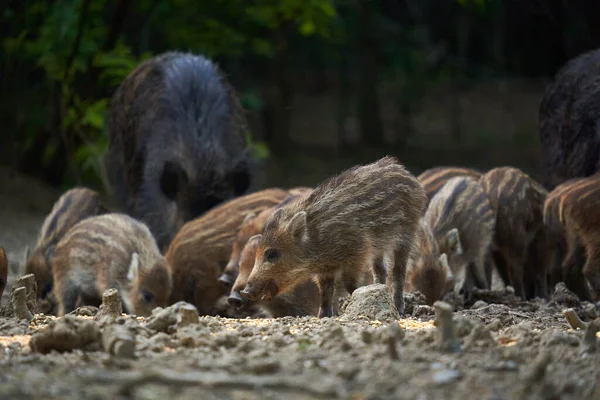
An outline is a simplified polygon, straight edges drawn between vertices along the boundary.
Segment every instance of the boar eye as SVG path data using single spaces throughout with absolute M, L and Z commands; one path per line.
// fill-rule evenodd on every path
M 142 290 L 141 292 L 143 300 L 147 303 L 149 303 L 153 301 L 154 297 L 154 295 L 148 291 Z
M 268 262 L 273 262 L 277 260 L 280 256 L 280 254 L 279 250 L 271 248 L 272 249 L 267 249 L 264 254 L 264 259 Z

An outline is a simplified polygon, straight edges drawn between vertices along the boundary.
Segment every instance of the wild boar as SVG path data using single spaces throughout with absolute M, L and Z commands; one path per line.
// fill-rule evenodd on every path
M 416 177 L 421 183 L 426 192 L 429 202 L 433 197 L 445 184 L 449 180 L 455 177 L 471 177 L 477 180 L 479 180 L 482 175 L 482 173 L 474 169 L 463 167 L 455 167 L 450 166 L 446 167 L 436 167 L 426 170 Z
M 250 157 L 246 138 L 247 124 L 244 111 L 226 77 L 213 62 L 201 55 L 171 51 L 153 57 L 143 62 L 128 75 L 115 92 L 110 104 L 108 127 L 110 140 L 107 161 L 109 178 L 117 199 L 124 212 L 146 223 L 155 237 L 161 250 L 165 250 L 174 236 L 184 223 L 197 217 L 226 200 L 242 195 L 250 188 L 255 164 Z
M 469 177 L 456 177 L 447 181 L 431 200 L 424 216 L 424 221 L 430 229 L 437 246 L 433 246 L 425 241 L 421 241 L 424 245 L 420 252 L 420 258 L 424 258 L 415 263 L 423 268 L 435 269 L 431 262 L 438 263 L 443 266 L 438 255 L 445 254 L 447 263 L 452 273 L 455 293 L 464 295 L 467 300 L 471 299 L 473 287 L 488 289 L 491 283 L 487 274 L 490 250 L 496 222 L 496 216 L 483 188 L 479 182 Z M 442 281 L 433 286 L 437 288 L 443 287 L 446 283 Z
M 426 194 L 418 180 L 394 158 L 387 156 L 371 164 L 355 166 L 327 180 L 314 189 L 309 196 L 298 198 L 277 210 L 265 224 L 262 239 L 257 250 L 255 264 L 245 288 L 240 294 L 251 301 L 268 300 L 291 289 L 310 278 L 314 278 L 319 288 L 320 296 L 319 317 L 333 316 L 332 300 L 336 275 L 341 272 L 346 290 L 351 293 L 356 289 L 366 267 L 371 267 L 374 281 L 380 283 L 388 282 L 397 309 L 402 314 L 404 310 L 403 288 L 407 263 L 419 221 L 425 210 Z M 387 274 L 385 259 L 391 260 L 391 274 Z
M 600 122 L 600 87 L 597 82 L 600 65 L 600 49 L 595 49 L 581 54 L 566 62 L 556 74 L 552 82 L 547 85 L 540 102 L 538 118 L 542 166 L 545 172 L 544 183 L 547 189 L 551 190 L 561 183 L 570 179 L 590 176 L 600 170 L 600 143 L 598 139 L 597 127 Z
M 516 295 L 524 299 L 528 298 L 524 284 L 525 267 L 534 269 L 528 275 L 534 277 L 538 285 L 543 285 L 536 290 L 541 293 L 548 292 L 543 282 L 547 282 L 547 272 L 545 262 L 541 262 L 536 265 L 527 267 L 526 263 L 533 241 L 539 230 L 543 228 L 543 208 L 547 193 L 543 186 L 538 183 L 522 171 L 516 168 L 508 167 L 499 167 L 489 171 L 482 177 L 480 181 L 496 213 L 496 223 L 493 247 L 493 255 L 497 270 L 504 281 L 512 285 Z
M 7 282 L 8 276 L 8 261 L 6 255 L 6 253 L 4 249 L 0 247 L 0 298 L 1 300 Z
M 154 307 L 166 307 L 171 288 L 171 273 L 166 261 L 160 252 L 151 233 L 146 225 L 124 214 L 110 213 L 85 219 L 74 225 L 59 242 L 56 247 L 52 264 L 54 283 L 54 293 L 58 302 L 58 315 L 61 316 L 73 310 L 79 302 L 85 305 L 99 305 L 105 290 L 114 288 L 118 290 L 123 301 L 124 312 L 144 316 L 149 315 Z
M 262 239 L 262 235 L 258 234 L 249 239 L 241 252 L 239 264 L 239 274 L 238 274 L 228 299 L 230 305 L 235 308 L 243 310 L 252 305 L 257 305 L 274 318 L 288 316 L 306 316 L 308 315 L 317 316 L 319 309 L 319 291 L 317 285 L 310 279 L 301 283 L 289 291 L 280 295 L 267 300 L 260 300 L 253 302 L 241 296 L 240 292 L 245 288 L 248 278 L 254 267 L 254 262 L 259 243 Z
M 587 178 L 577 179 L 565 184 L 565 188 L 560 196 L 559 209 L 559 218 L 564 228 L 567 240 L 568 254 L 565 260 L 565 274 L 575 279 L 578 271 L 582 271 L 585 280 L 582 284 L 578 284 L 575 288 L 580 291 L 583 298 L 600 299 L 600 268 L 598 267 L 600 259 L 600 229 L 598 224 L 600 220 L 600 174 L 595 174 Z M 573 264 L 575 253 L 580 245 L 585 249 L 585 262 L 582 270 L 580 265 Z M 592 289 L 592 293 L 588 292 L 585 281 Z
M 38 291 L 38 299 L 45 299 L 52 289 L 52 260 L 55 248 L 60 239 L 77 223 L 89 217 L 100 215 L 108 212 L 100 196 L 96 191 L 83 187 L 75 187 L 61 195 L 44 221 L 39 233 L 36 246 L 31 256 L 27 248 L 25 267 L 24 268 L 25 274 L 35 274 Z
M 290 194 L 286 191 L 278 188 L 271 188 L 236 198 L 217 206 L 202 216 L 185 224 L 174 238 L 165 255 L 173 274 L 174 285 L 170 302 L 185 301 L 195 305 L 201 315 L 208 315 L 213 314 L 213 308 L 219 298 L 229 293 L 225 287 L 217 281 L 228 261 L 237 232 L 247 215 L 259 213 L 282 202 Z

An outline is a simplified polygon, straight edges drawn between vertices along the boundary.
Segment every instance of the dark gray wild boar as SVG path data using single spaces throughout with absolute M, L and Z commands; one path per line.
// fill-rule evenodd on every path
M 341 271 L 345 288 L 350 294 L 356 289 L 367 267 L 371 267 L 374 281 L 380 283 L 388 281 L 396 307 L 400 313 L 404 312 L 403 286 L 405 281 L 406 265 L 413 243 L 419 220 L 425 211 L 426 195 L 421 185 L 413 175 L 393 157 L 385 157 L 376 162 L 351 168 L 329 179 L 314 189 L 309 196 L 298 198 L 276 211 L 265 224 L 262 239 L 256 254 L 255 265 L 245 288 L 240 294 L 250 300 L 269 299 L 286 292 L 310 278 L 314 278 L 319 288 L 320 304 L 319 317 L 333 316 L 332 300 L 336 275 Z M 392 261 L 391 275 L 387 273 L 384 259 Z
M 210 315 L 214 313 L 214 307 L 220 297 L 228 294 L 227 288 L 217 281 L 229 259 L 237 232 L 248 214 L 255 214 L 280 203 L 289 196 L 289 192 L 275 187 L 236 198 L 217 206 L 202 216 L 185 224 L 174 238 L 165 255 L 172 271 L 173 279 L 173 290 L 170 302 L 185 301 L 195 305 L 201 315 Z
M 524 299 L 528 297 L 525 287 L 531 283 L 524 280 L 525 275 L 538 286 L 537 290 L 543 298 L 547 292 L 547 277 L 546 262 L 540 262 L 532 267 L 532 271 L 526 274 L 525 268 L 530 268 L 526 263 L 531 249 L 536 247 L 534 242 L 539 230 L 543 229 L 543 208 L 547 192 L 542 186 L 519 169 L 508 167 L 499 167 L 488 171 L 481 179 L 481 183 L 496 213 L 496 225 L 493 246 L 493 257 L 499 274 L 506 284 L 512 284 L 516 295 Z
M 7 282 L 8 276 L 8 262 L 5 250 L 4 249 L 0 247 L 0 298 L 1 300 Z
M 456 177 L 447 181 L 431 200 L 424 216 L 424 220 L 436 241 L 437 247 L 429 245 L 422 248 L 419 256 L 426 260 L 416 262 L 423 267 L 427 267 L 427 261 L 440 262 L 438 254 L 445 254 L 448 265 L 452 273 L 455 293 L 464 295 L 467 300 L 471 299 L 473 288 L 490 289 L 490 278 L 487 272 L 490 268 L 486 263 L 490 262 L 490 253 L 496 221 L 496 216 L 483 188 L 479 182 L 469 177 Z M 439 282 L 435 286 L 442 286 L 446 282 Z
M 596 49 L 581 54 L 567 62 L 556 74 L 553 81 L 546 88 L 540 103 L 538 120 L 542 163 L 545 173 L 544 184 L 548 190 L 569 179 L 589 176 L 600 171 L 600 140 L 597 127 L 600 122 L 600 87 L 598 83 L 598 71 L 600 67 L 600 49 Z
M 241 253 L 239 264 L 239 272 L 232 288 L 231 293 L 228 299 L 230 305 L 235 308 L 241 310 L 245 309 L 253 305 L 257 305 L 265 311 L 273 318 L 288 316 L 317 316 L 319 309 L 319 291 L 317 285 L 310 279 L 301 283 L 289 291 L 278 296 L 273 297 L 268 300 L 260 300 L 253 302 L 239 294 L 245 287 L 249 277 L 254 267 L 254 263 L 259 243 L 263 239 L 261 234 L 252 237 L 248 240 Z
M 38 291 L 38 299 L 45 299 L 52 289 L 52 260 L 55 248 L 60 239 L 77 223 L 89 217 L 100 215 L 108 212 L 100 196 L 96 191 L 83 187 L 75 187 L 61 195 L 46 218 L 40 230 L 36 246 L 32 253 L 26 250 L 25 274 L 35 274 Z
M 146 225 L 124 214 L 111 213 L 85 219 L 74 226 L 57 244 L 52 264 L 54 283 L 54 291 L 59 307 L 58 315 L 61 316 L 73 310 L 79 305 L 100 305 L 105 289 L 114 288 L 118 290 L 123 301 L 124 312 L 144 316 L 149 315 L 154 307 L 166 307 L 171 288 L 171 274 L 165 258 L 161 254 L 151 233 Z
M 111 100 L 109 122 L 110 141 L 108 155 L 109 177 L 117 199 L 124 211 L 148 225 L 162 251 L 166 250 L 171 240 L 184 223 L 197 217 L 222 202 L 245 193 L 250 186 L 254 167 L 247 148 L 246 134 L 247 126 L 245 115 L 233 89 L 217 66 L 205 57 L 189 53 L 167 52 L 143 62 L 122 82 Z

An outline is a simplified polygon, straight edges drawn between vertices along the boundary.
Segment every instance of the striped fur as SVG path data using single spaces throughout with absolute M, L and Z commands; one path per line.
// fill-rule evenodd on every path
M 111 213 L 85 219 L 74 226 L 60 241 L 56 247 L 52 267 L 55 286 L 54 290 L 59 306 L 59 315 L 63 315 L 73 310 L 79 304 L 99 305 L 103 292 L 110 288 L 116 288 L 120 292 L 125 311 L 139 315 L 149 315 L 152 309 L 157 306 L 166 307 L 171 287 L 171 275 L 166 260 L 161 254 L 154 239 L 146 225 L 124 214 Z
M 564 263 L 567 269 L 564 273 L 572 278 L 578 276 L 580 270 L 594 292 L 589 297 L 585 283 L 577 285 L 576 288 L 584 298 L 590 297 L 596 300 L 600 298 L 600 250 L 600 174 L 596 174 L 586 178 L 573 180 L 557 187 L 560 199 L 558 207 L 559 220 L 564 229 L 567 242 L 568 253 Z M 585 262 L 582 272 L 579 266 L 574 263 L 575 252 L 582 246 L 585 250 Z
M 547 263 L 544 259 L 544 252 L 537 255 L 539 259 L 536 265 L 527 265 L 526 262 L 534 248 L 539 248 L 535 242 L 536 236 L 542 239 L 546 236 L 537 232 L 543 228 L 543 209 L 547 194 L 545 188 L 519 169 L 510 167 L 499 167 L 489 171 L 481 179 L 481 183 L 485 190 L 497 215 L 497 220 L 493 248 L 493 255 L 497 270 L 505 283 L 510 283 L 515 290 L 515 294 L 524 299 L 536 296 L 547 297 Z
M 424 218 L 436 241 L 440 254 L 446 254 L 448 263 L 454 279 L 454 288 L 456 293 L 463 291 L 466 298 L 470 300 L 474 286 L 481 288 L 489 288 L 490 284 L 486 271 L 486 265 L 494 233 L 496 216 L 483 188 L 479 182 L 469 177 L 456 177 L 447 181 L 431 200 Z
M 46 218 L 40 230 L 36 246 L 31 256 L 27 257 L 24 270 L 26 274 L 35 274 L 38 291 L 38 298 L 45 298 L 52 288 L 52 274 L 51 265 L 55 247 L 61 238 L 67 233 L 69 229 L 82 220 L 89 217 L 103 214 L 107 212 L 99 194 L 93 190 L 83 187 L 76 187 L 64 193 L 55 203 L 51 211 Z
M 263 232 L 263 239 L 258 249 L 254 268 L 242 295 L 254 301 L 263 297 L 269 298 L 285 292 L 307 279 L 314 278 L 319 286 L 321 297 L 320 317 L 333 315 L 332 300 L 335 276 L 341 270 L 347 292 L 352 293 L 357 286 L 365 268 L 372 265 L 375 282 L 384 283 L 386 278 L 384 258 L 393 260 L 393 270 L 390 277 L 393 296 L 399 312 L 404 313 L 403 292 L 406 263 L 411 250 L 418 222 L 425 210 L 426 195 L 418 180 L 392 157 L 385 157 L 371 164 L 353 167 L 331 178 L 315 188 L 309 196 L 298 198 L 276 211 L 266 223 Z
M 293 200 L 298 196 L 307 196 L 312 190 L 312 188 L 294 188 L 289 190 L 290 195 L 282 202 L 276 206 L 265 209 L 257 215 L 253 213 L 247 216 L 236 235 L 232 248 L 232 252 L 228 262 L 219 280 L 222 283 L 227 287 L 231 287 L 236 279 L 239 269 L 240 255 L 249 238 L 255 235 L 262 233 L 265 223 L 275 210 Z
M 2 297 L 3 293 L 6 286 L 8 275 L 8 262 L 5 250 L 4 249 L 0 247 L 0 300 Z
M 273 318 L 288 316 L 317 316 L 319 309 L 319 294 L 317 286 L 312 280 L 308 280 L 299 284 L 291 290 L 268 300 L 260 300 L 252 302 L 242 297 L 240 293 L 246 285 L 249 277 L 254 267 L 254 262 L 259 243 L 262 239 L 262 235 L 255 235 L 248 240 L 241 253 L 239 264 L 239 273 L 232 288 L 230 298 L 230 304 L 235 307 L 237 303 L 233 303 L 232 299 L 236 299 L 242 305 L 239 309 L 245 309 L 252 305 L 256 305 L 268 313 Z
M 217 281 L 229 259 L 236 234 L 247 215 L 252 213 L 256 214 L 283 201 L 290 194 L 286 191 L 278 188 L 271 188 L 233 199 L 212 209 L 202 216 L 185 224 L 174 238 L 165 255 L 172 270 L 174 286 L 170 302 L 185 301 L 195 305 L 201 315 L 212 314 L 214 305 L 220 297 L 227 294 L 226 288 Z
M 465 176 L 466 177 L 471 177 L 477 180 L 482 176 L 482 173 L 474 169 L 464 167 L 450 166 L 444 166 L 440 167 L 436 167 L 426 170 L 420 174 L 417 178 L 421 183 L 426 192 L 428 199 L 431 200 L 435 195 L 445 184 L 449 180 L 455 177 Z

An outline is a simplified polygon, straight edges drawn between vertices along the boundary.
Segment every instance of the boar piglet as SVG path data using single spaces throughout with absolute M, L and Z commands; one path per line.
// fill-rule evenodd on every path
M 111 287 L 118 290 L 123 301 L 124 312 L 144 316 L 149 315 L 154 307 L 166 307 L 171 288 L 171 274 L 166 261 L 160 252 L 151 233 L 146 225 L 124 214 L 111 213 L 85 219 L 74 226 L 57 244 L 52 265 L 54 280 L 54 292 L 58 302 L 60 316 L 72 311 L 79 305 L 100 305 L 103 292 Z
M 600 174 L 595 175 L 570 183 L 571 188 L 564 191 L 560 204 L 559 215 L 569 240 L 569 253 L 576 251 L 572 246 L 582 245 L 585 250 L 585 262 L 582 270 L 580 265 L 567 265 L 571 269 L 575 268 L 583 273 L 584 281 L 579 287 L 587 289 L 585 281 L 592 288 L 592 293 L 583 293 L 594 301 L 600 301 Z M 573 260 L 565 260 L 567 264 Z M 574 276 L 574 270 L 569 274 Z
M 0 247 L 0 300 L 2 297 L 2 295 L 6 286 L 7 281 L 8 277 L 8 262 L 5 250 L 4 249 Z
M 452 271 L 449 267 L 447 253 L 440 253 L 438 244 L 427 222 L 422 219 L 416 237 L 416 244 L 409 260 L 407 268 L 407 281 L 405 286 L 408 292 L 416 290 L 420 292 L 425 296 L 427 305 L 432 306 L 434 302 L 441 299 L 444 294 L 452 290 L 454 281 Z
M 31 255 L 26 248 L 26 258 L 24 270 L 25 274 L 34 274 L 36 280 L 39 299 L 44 299 L 52 289 L 52 260 L 55 248 L 60 239 L 77 223 L 89 217 L 103 214 L 108 212 L 99 194 L 93 190 L 83 187 L 75 187 L 62 194 L 55 203 L 51 211 L 45 219 L 39 233 L 36 246 Z
M 329 179 L 314 189 L 309 196 L 298 198 L 277 210 L 267 221 L 263 230 L 263 236 L 256 253 L 255 265 L 241 294 L 250 300 L 269 299 L 286 292 L 311 278 L 315 279 L 320 291 L 320 304 L 319 317 L 333 316 L 332 301 L 335 279 L 340 270 L 347 292 L 351 293 L 357 288 L 366 268 L 371 266 L 374 282 L 381 283 L 389 282 L 395 305 L 400 313 L 404 312 L 403 288 L 406 271 L 406 263 L 413 246 L 413 242 L 418 223 L 425 210 L 426 196 L 423 188 L 416 178 L 393 157 L 385 157 L 371 164 L 353 167 Z M 391 275 L 385 269 L 392 265 Z M 383 259 L 391 261 L 386 264 Z
M 317 316 L 319 309 L 319 291 L 317 285 L 310 279 L 299 284 L 289 291 L 268 300 L 260 300 L 253 302 L 239 294 L 245 288 L 248 278 L 252 271 L 259 243 L 262 239 L 262 235 L 258 234 L 250 238 L 243 249 L 240 257 L 239 268 L 239 272 L 228 299 L 229 304 L 233 307 L 239 310 L 243 310 L 253 305 L 257 305 L 271 316 L 275 318 L 287 316 Z
M 250 237 L 262 233 L 266 220 L 273 214 L 275 210 L 291 201 L 300 195 L 306 195 L 313 189 L 309 188 L 294 188 L 289 190 L 290 195 L 282 202 L 276 206 L 268 208 L 257 214 L 251 213 L 247 215 L 236 235 L 232 248 L 232 252 L 229 260 L 223 272 L 219 278 L 219 282 L 229 289 L 231 288 L 236 279 L 239 269 L 240 257 L 242 250 Z
M 466 299 L 470 300 L 474 286 L 484 289 L 489 288 L 491 275 L 486 272 L 490 267 L 486 264 L 490 261 L 489 254 L 495 223 L 495 214 L 485 193 L 479 182 L 469 177 L 456 177 L 449 180 L 433 197 L 424 216 L 424 220 L 429 227 L 437 244 L 437 248 L 433 246 L 424 246 L 419 256 L 425 259 L 422 264 L 426 265 L 427 260 L 439 262 L 435 249 L 441 254 L 445 254 L 454 280 L 454 290 L 456 294 L 463 293 Z
M 212 209 L 200 217 L 185 224 L 174 238 L 165 255 L 173 274 L 174 287 L 170 302 L 185 301 L 195 305 L 201 315 L 214 315 L 214 307 L 220 297 L 228 294 L 228 290 L 218 279 L 228 261 L 236 235 L 243 221 L 247 218 L 248 214 L 257 214 L 280 203 L 290 194 L 286 191 L 278 188 L 270 188 L 230 200 Z
M 123 211 L 147 224 L 155 237 L 161 251 L 165 251 L 171 240 L 184 223 L 198 217 L 218 204 L 245 193 L 251 185 L 255 163 L 250 156 L 246 139 L 247 123 L 244 111 L 226 77 L 212 61 L 202 55 L 180 52 L 166 52 L 144 61 L 127 76 L 115 92 L 111 101 L 108 124 L 109 135 L 108 166 L 111 185 Z
M 425 189 L 429 202 L 438 191 L 444 186 L 446 182 L 455 177 L 470 177 L 478 181 L 482 175 L 482 173 L 474 169 L 464 167 L 452 166 L 444 166 L 440 167 L 436 167 L 426 170 L 420 174 L 417 178 Z
M 547 193 L 544 187 L 531 178 L 521 170 L 511 167 L 499 167 L 491 170 L 481 177 L 480 181 L 496 213 L 497 219 L 493 244 L 493 257 L 498 272 L 503 281 L 512 285 L 516 295 L 524 299 L 530 298 L 532 294 L 525 290 L 528 286 L 536 287 L 535 292 L 539 293 L 541 297 L 546 297 L 547 289 L 547 273 L 544 253 L 536 254 L 538 261 L 535 265 L 527 266 L 525 261 L 534 259 L 531 252 L 541 249 L 534 241 L 537 237 L 541 240 L 545 240 L 544 235 L 537 232 L 543 228 L 543 208 Z M 531 272 L 525 269 L 531 267 Z

